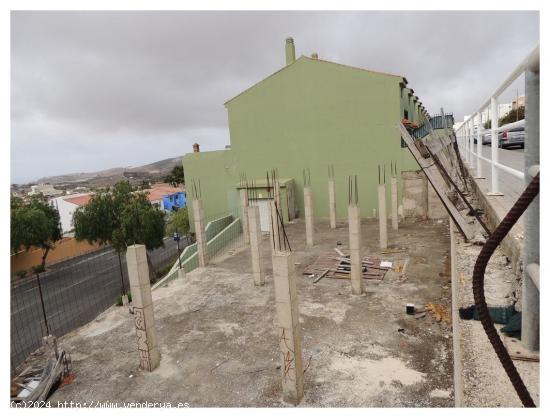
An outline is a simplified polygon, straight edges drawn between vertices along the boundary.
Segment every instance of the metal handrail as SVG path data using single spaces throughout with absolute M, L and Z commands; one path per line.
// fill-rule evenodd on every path
M 499 127 L 497 110 L 498 106 L 497 101 L 499 96 L 519 77 L 526 71 L 538 71 L 540 49 L 538 44 L 529 54 L 511 73 L 500 85 L 494 92 L 489 99 L 484 102 L 479 109 L 466 119 L 456 130 L 459 145 L 465 150 L 464 157 L 465 161 L 473 167 L 475 162 L 475 172 L 477 178 L 483 178 L 483 172 L 482 161 L 488 162 L 491 166 L 491 185 L 489 194 L 494 195 L 502 195 L 499 190 L 499 171 L 503 171 L 519 179 L 525 179 L 525 173 L 503 164 L 498 161 L 498 136 L 500 132 L 525 126 L 525 119 L 507 124 Z M 482 156 L 482 138 L 487 132 L 491 132 L 491 159 Z M 491 129 L 482 129 L 482 114 L 489 105 L 491 112 Z M 477 138 L 477 152 L 474 151 L 474 138 Z

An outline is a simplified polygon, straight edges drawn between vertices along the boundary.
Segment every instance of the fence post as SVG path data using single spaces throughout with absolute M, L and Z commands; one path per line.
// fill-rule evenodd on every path
M 483 179 L 482 164 L 482 158 L 481 160 L 482 152 L 482 131 L 483 127 L 482 120 L 482 116 L 480 112 L 478 112 L 477 115 L 478 120 L 477 131 L 477 159 L 476 178 L 479 179 Z
M 491 191 L 487 194 L 491 196 L 503 196 L 503 194 L 499 192 L 499 177 L 498 169 L 496 165 L 498 162 L 498 106 L 497 98 L 493 96 L 491 99 Z
M 540 164 L 539 133 L 539 71 L 528 68 L 525 73 L 525 89 L 526 95 L 525 118 L 525 178 L 526 184 L 530 183 L 535 173 L 529 171 L 530 167 Z M 521 339 L 522 343 L 528 350 L 539 351 L 539 333 L 540 309 L 539 305 L 540 293 L 526 269 L 524 268 L 522 290 L 522 328 Z M 526 268 L 530 263 L 540 264 L 539 238 L 540 234 L 540 203 L 538 195 L 525 212 L 524 221 L 525 236 L 524 245 L 523 264 Z

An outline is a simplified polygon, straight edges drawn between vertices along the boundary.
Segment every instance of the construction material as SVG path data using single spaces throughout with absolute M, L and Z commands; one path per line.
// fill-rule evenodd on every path
M 445 182 L 442 175 L 439 171 L 432 158 L 429 158 L 429 152 L 426 153 L 426 157 L 423 156 L 417 147 L 417 145 L 405 127 L 400 122 L 399 127 L 403 139 L 411 153 L 422 169 L 451 217 L 462 233 L 467 240 L 472 239 L 475 235 L 475 230 L 469 223 L 450 200 L 446 193 Z M 420 148 L 426 148 L 420 141 L 418 144 Z
M 331 270 L 327 269 L 323 271 L 313 282 L 314 284 L 318 282 L 324 277 L 325 277 L 328 272 Z
M 424 306 L 426 310 L 432 312 L 435 318 L 436 322 L 443 322 L 447 324 L 450 324 L 450 319 L 449 314 L 446 308 L 445 309 L 442 305 L 435 303 L 428 303 Z
M 69 374 L 71 370 L 71 359 L 69 354 L 62 350 L 57 357 L 51 356 L 48 359 L 45 367 L 28 367 L 16 377 L 11 380 L 12 390 L 11 402 L 25 402 L 26 407 L 32 402 L 44 402 L 49 396 L 51 391 L 55 384 Z
M 328 251 L 330 252 L 322 252 L 316 260 L 310 265 L 305 268 L 303 272 L 304 277 L 312 274 L 319 275 L 328 270 L 324 277 L 336 279 L 350 279 L 351 275 L 351 262 L 350 257 L 344 254 L 344 256 Z M 361 277 L 372 281 L 376 280 L 381 281 L 384 277 L 389 268 L 380 266 L 380 259 L 366 257 L 361 260 L 362 269 L 361 273 Z

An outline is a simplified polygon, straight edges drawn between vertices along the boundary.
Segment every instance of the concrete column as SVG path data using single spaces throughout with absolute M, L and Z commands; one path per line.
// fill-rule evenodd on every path
M 351 280 L 352 294 L 356 295 L 360 295 L 364 293 L 364 286 L 362 276 L 361 242 L 360 208 L 356 204 L 348 205 L 349 244 L 351 265 Z
M 335 187 L 335 183 L 334 179 L 329 179 L 328 184 L 329 207 L 330 225 L 331 230 L 336 228 L 336 206 Z
M 239 194 L 240 192 L 240 208 L 241 220 L 243 231 L 244 240 L 245 244 L 249 244 L 250 241 L 248 223 L 248 214 L 247 210 L 248 206 L 248 202 L 247 189 L 240 189 Z
M 126 255 L 128 272 L 134 310 L 134 320 L 138 344 L 138 350 L 140 362 L 140 369 L 148 371 L 152 371 L 159 366 L 161 357 L 158 345 L 154 318 L 150 279 L 145 246 L 140 244 L 129 246 Z
M 526 103 L 525 108 L 525 178 L 526 186 L 532 181 L 534 173 L 529 172 L 530 167 L 540 165 L 540 89 L 540 72 L 529 69 L 525 74 Z M 524 347 L 532 351 L 539 351 L 540 345 L 540 292 L 525 268 L 524 270 L 522 289 L 522 322 L 521 341 Z M 526 267 L 532 263 L 540 265 L 540 195 L 535 198 L 524 214 L 524 227 L 525 233 L 523 257 L 523 265 Z
M 398 229 L 398 209 L 397 182 L 397 178 L 395 177 L 391 177 L 391 206 L 392 222 L 392 226 L 393 230 L 397 231 Z
M 386 200 L 386 193 L 385 186 L 386 185 L 382 184 L 378 186 L 378 198 L 379 218 L 380 240 L 380 249 L 386 249 L 388 244 L 387 243 L 387 223 Z
M 196 234 L 197 250 L 199 262 L 199 266 L 202 267 L 206 266 L 208 263 L 207 238 L 206 237 L 204 221 L 204 214 L 203 203 L 201 199 L 193 200 L 193 208 L 195 231 Z
M 272 248 L 272 252 L 280 250 L 279 241 L 280 237 L 279 236 L 279 229 L 277 228 L 278 222 L 278 218 L 277 209 L 275 204 L 275 200 L 270 201 L 270 226 L 269 224 L 270 230 L 270 247 Z M 282 220 L 282 214 L 281 217 Z
M 292 253 L 279 251 L 273 254 L 272 258 L 277 316 L 278 333 L 282 380 L 283 394 L 284 401 L 295 405 L 299 404 L 303 396 L 303 369 L 301 343 L 302 343 L 297 294 L 295 280 L 295 271 Z
M 247 208 L 248 214 L 248 221 L 249 229 L 252 266 L 252 270 L 254 279 L 254 284 L 257 286 L 263 286 L 265 283 L 265 274 L 263 266 L 263 257 L 261 235 L 260 217 L 259 206 L 250 206 Z
M 310 187 L 306 186 L 304 189 L 304 207 L 306 230 L 306 245 L 311 248 L 314 244 L 314 224 L 313 209 L 312 192 Z

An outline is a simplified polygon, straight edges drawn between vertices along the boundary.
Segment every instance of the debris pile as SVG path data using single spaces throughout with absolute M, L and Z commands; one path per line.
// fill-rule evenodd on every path
M 315 277 L 315 282 L 324 277 L 339 279 L 349 279 L 351 272 L 351 261 L 349 256 L 335 247 L 334 252 L 322 252 L 316 261 L 304 269 L 303 274 L 308 276 Z M 380 259 L 366 257 L 362 259 L 362 277 L 366 279 L 382 281 L 386 273 L 392 266 L 392 262 L 380 260 Z

